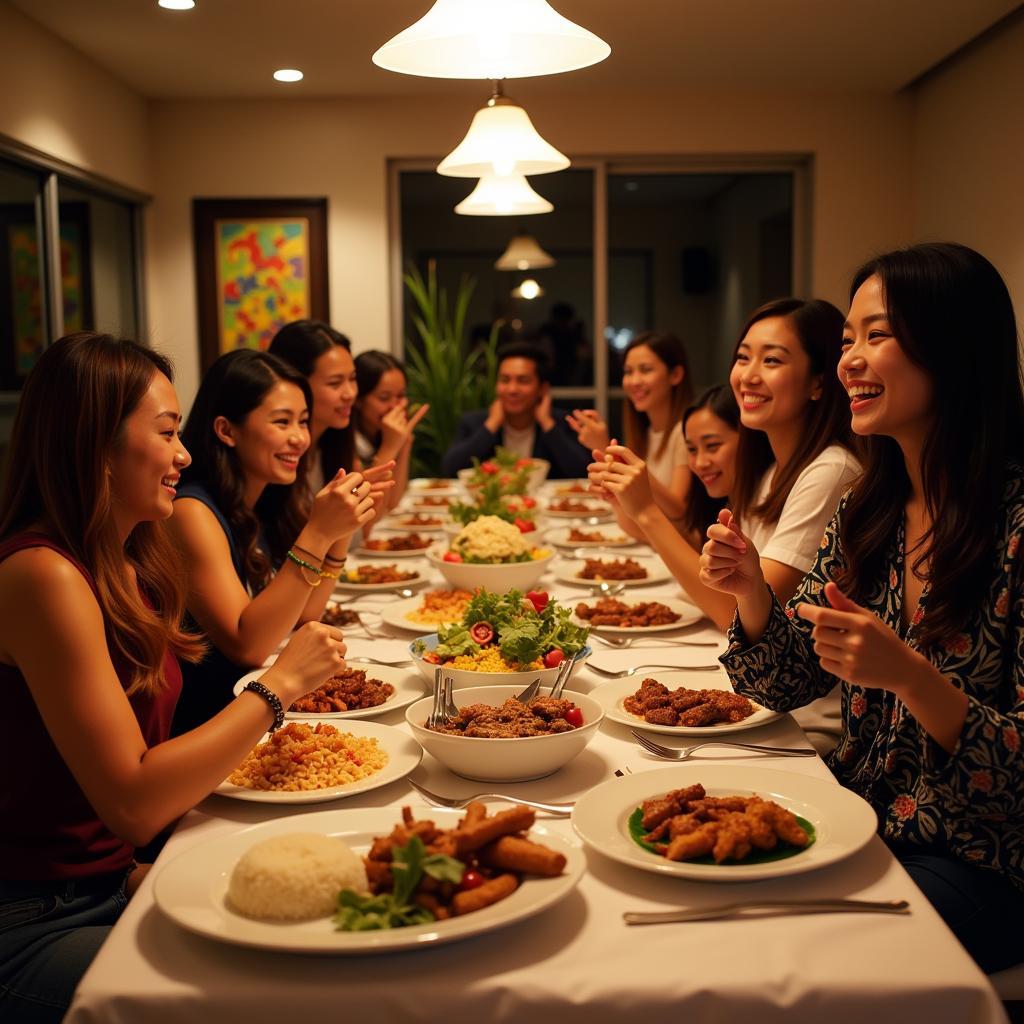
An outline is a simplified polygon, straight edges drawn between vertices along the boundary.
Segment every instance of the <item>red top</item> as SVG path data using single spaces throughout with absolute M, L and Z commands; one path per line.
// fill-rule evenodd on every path
M 21 671 L 15 666 L 0 664 L 0 689 L 4 710 L 0 720 L 0 748 L 6 769 L 0 776 L 0 879 L 13 881 L 72 879 L 122 871 L 131 864 L 134 848 L 116 836 L 101 822 L 52 741 Z M 140 692 L 128 697 L 148 746 L 153 746 L 168 739 L 173 711 L 181 689 L 181 673 L 177 660 L 169 650 L 163 663 L 167 686 L 155 697 Z M 38 533 L 20 533 L 0 543 L 0 562 L 21 549 L 43 547 L 56 551 L 78 568 L 96 595 L 96 586 L 88 570 L 49 537 Z M 127 687 L 128 671 L 122 661 L 112 655 L 112 662 L 123 687 Z

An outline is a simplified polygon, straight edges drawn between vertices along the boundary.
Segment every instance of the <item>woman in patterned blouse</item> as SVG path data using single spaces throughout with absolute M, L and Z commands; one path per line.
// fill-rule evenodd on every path
M 918 246 L 872 259 L 854 278 L 839 375 L 851 399 L 853 430 L 868 439 L 866 473 L 845 497 L 823 538 L 816 563 L 784 610 L 764 582 L 756 550 L 724 509 L 702 553 L 702 579 L 738 599 L 728 650 L 722 660 L 738 691 L 780 711 L 800 707 L 843 681 L 843 735 L 828 763 L 841 783 L 867 799 L 877 811 L 881 835 L 982 968 L 991 972 L 1024 960 L 1024 771 L 1024 566 L 1020 552 L 1024 526 L 1024 412 L 1014 313 L 1006 285 L 988 261 L 963 245 L 943 244 Z

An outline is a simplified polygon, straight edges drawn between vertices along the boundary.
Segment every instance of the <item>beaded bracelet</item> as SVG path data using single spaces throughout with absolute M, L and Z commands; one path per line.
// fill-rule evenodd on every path
M 316 579 L 312 581 L 304 575 L 302 577 L 307 584 L 312 587 L 319 586 L 322 581 L 323 574 L 320 568 L 304 560 L 295 554 L 293 550 L 289 549 L 286 553 L 286 557 L 300 567 L 300 572 L 308 571 L 316 574 Z
M 282 702 L 276 694 L 258 680 L 253 680 L 246 684 L 242 691 L 250 691 L 258 695 L 267 702 L 274 714 L 274 721 L 269 730 L 271 733 L 284 726 L 285 714 Z

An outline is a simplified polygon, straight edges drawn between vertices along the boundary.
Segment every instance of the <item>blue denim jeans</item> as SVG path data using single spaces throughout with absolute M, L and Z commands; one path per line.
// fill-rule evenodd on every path
M 78 983 L 127 903 L 127 873 L 63 882 L 0 882 L 0 1020 L 5 1024 L 57 1024 L 65 1014 Z

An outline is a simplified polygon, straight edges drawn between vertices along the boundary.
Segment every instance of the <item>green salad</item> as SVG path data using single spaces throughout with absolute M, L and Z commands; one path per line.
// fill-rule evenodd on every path
M 472 598 L 460 623 L 439 629 L 439 642 L 431 657 L 423 656 L 435 664 L 462 655 L 473 655 L 490 646 L 498 646 L 502 656 L 509 664 L 528 665 L 542 658 L 547 667 L 554 667 L 562 658 L 554 656 L 557 651 L 564 657 L 570 657 L 580 652 L 586 644 L 589 629 L 574 625 L 570 620 L 570 611 L 551 600 L 545 592 L 532 591 L 525 595 L 515 589 L 503 594 L 494 594 L 479 590 Z M 419 654 L 423 655 L 425 645 L 419 640 L 414 647 Z

